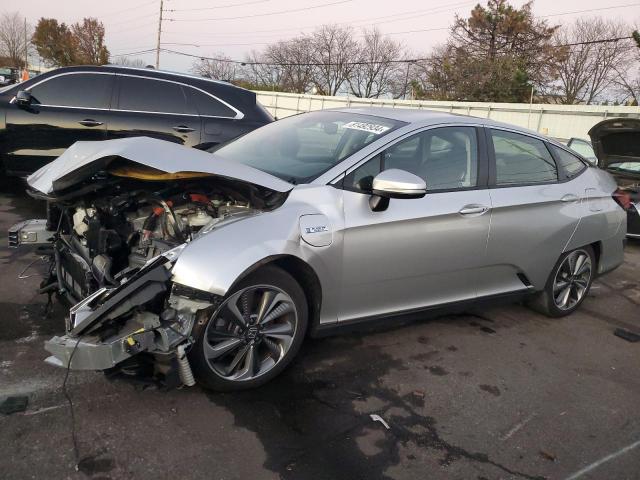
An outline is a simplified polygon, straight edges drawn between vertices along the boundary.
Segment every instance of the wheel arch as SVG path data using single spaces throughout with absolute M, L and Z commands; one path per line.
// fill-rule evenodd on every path
M 266 257 L 247 268 L 240 274 L 229 288 L 228 292 L 233 291 L 238 284 L 248 276 L 267 266 L 275 266 L 289 273 L 300 285 L 307 299 L 309 324 L 308 332 L 312 331 L 319 322 L 322 302 L 322 287 L 318 276 L 314 269 L 306 262 L 298 257 L 288 254 L 283 254 Z

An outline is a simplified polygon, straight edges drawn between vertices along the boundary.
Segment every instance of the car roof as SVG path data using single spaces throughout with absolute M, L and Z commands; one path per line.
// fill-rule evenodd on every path
M 479 124 L 492 127 L 498 127 L 521 132 L 538 137 L 544 138 L 544 136 L 535 131 L 513 125 L 484 118 L 464 115 L 434 110 L 415 108 L 375 107 L 352 107 L 350 108 L 337 108 L 331 110 L 349 113 L 354 113 L 375 116 L 405 122 L 418 127 L 428 126 L 451 123 L 459 123 Z
M 94 65 L 83 65 L 63 67 L 47 72 L 61 73 L 67 71 L 93 71 L 102 72 L 107 71 L 117 73 L 117 72 L 128 73 L 137 73 L 146 76 L 161 78 L 172 77 L 179 77 L 193 80 L 213 83 L 222 85 L 233 86 L 232 84 L 222 81 L 191 74 L 151 68 L 123 66 L 112 64 L 98 66 Z

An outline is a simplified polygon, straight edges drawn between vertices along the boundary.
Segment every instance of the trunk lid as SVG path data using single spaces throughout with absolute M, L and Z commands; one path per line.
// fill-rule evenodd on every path
M 177 179 L 184 175 L 202 174 L 222 177 L 249 183 L 282 193 L 292 189 L 293 185 L 269 174 L 249 166 L 224 160 L 211 153 L 165 141 L 146 137 L 134 137 L 122 139 L 89 142 L 83 141 L 76 142 L 54 161 L 38 170 L 27 178 L 28 184 L 34 189 L 48 195 L 67 189 L 108 168 L 110 164 L 117 160 L 124 159 L 139 165 L 170 174 L 175 174 Z
M 598 159 L 598 166 L 607 170 L 619 179 L 640 180 L 640 119 L 630 118 L 615 118 L 602 121 L 591 128 L 588 133 L 591 139 L 594 150 Z

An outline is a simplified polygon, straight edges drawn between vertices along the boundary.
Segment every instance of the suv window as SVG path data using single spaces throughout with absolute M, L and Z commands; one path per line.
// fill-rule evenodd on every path
M 202 92 L 193 88 L 186 88 L 191 102 L 197 109 L 199 114 L 205 116 L 232 118 L 236 117 L 236 112 L 221 102 Z
M 29 89 L 34 103 L 45 105 L 92 108 L 109 108 L 112 83 L 114 76 L 111 74 L 76 73 L 57 76 L 36 85 Z
M 119 91 L 118 108 L 121 110 L 128 110 L 146 112 L 175 113 L 188 114 L 196 114 L 195 110 L 189 106 L 185 93 L 181 85 L 167 81 L 147 78 L 124 76 L 119 76 Z
M 590 163 L 595 164 L 597 163 L 597 158 L 593 149 L 592 145 L 588 142 L 583 140 L 572 138 L 567 145 L 571 149 L 586 158 Z
M 557 160 L 560 167 L 564 172 L 567 178 L 572 178 L 576 176 L 584 170 L 587 166 L 578 157 L 565 150 L 550 144 L 550 146 Z
M 472 127 L 443 127 L 424 131 L 399 142 L 378 154 L 366 163 L 349 174 L 344 181 L 345 188 L 366 192 L 370 191 L 373 179 L 380 171 L 395 168 L 410 172 L 424 179 L 428 190 L 444 190 L 477 187 L 478 153 L 476 129 Z
M 514 185 L 550 182 L 558 180 L 557 167 L 543 141 L 528 136 L 506 131 L 490 130 L 495 154 L 496 174 L 496 185 Z

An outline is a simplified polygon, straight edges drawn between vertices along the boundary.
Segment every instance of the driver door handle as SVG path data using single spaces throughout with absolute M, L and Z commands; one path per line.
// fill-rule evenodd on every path
M 174 130 L 180 133 L 189 133 L 194 131 L 196 129 L 192 128 L 191 128 L 185 125 L 180 125 L 173 127 L 173 131 Z
M 101 122 L 91 119 L 85 119 L 78 122 L 81 125 L 88 127 L 93 127 L 103 125 L 103 122 Z
M 471 204 L 472 205 L 467 205 L 458 211 L 462 215 L 481 215 L 485 213 L 489 210 L 489 207 L 483 205 Z

